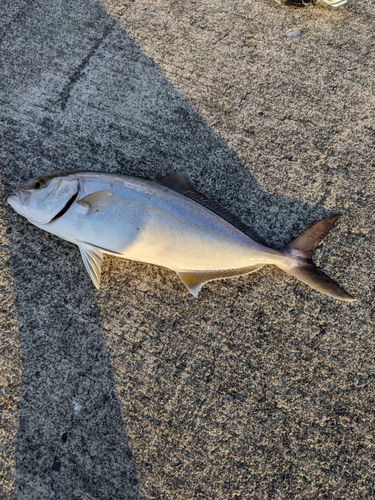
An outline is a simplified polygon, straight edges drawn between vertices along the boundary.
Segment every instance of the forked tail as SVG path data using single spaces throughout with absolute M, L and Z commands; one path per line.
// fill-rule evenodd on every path
M 313 251 L 328 233 L 341 215 L 336 214 L 324 218 L 315 222 L 311 225 L 301 234 L 282 250 L 283 254 L 293 258 L 293 262 L 289 267 L 282 267 L 287 273 L 317 290 L 327 295 L 340 300 L 349 301 L 354 301 L 355 299 L 330 278 L 318 269 L 312 261 Z

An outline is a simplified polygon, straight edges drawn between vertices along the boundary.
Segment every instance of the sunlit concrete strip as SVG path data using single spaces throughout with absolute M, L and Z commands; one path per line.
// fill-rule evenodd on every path
M 5 199 L 0 190 L 0 310 L 0 499 L 12 499 L 15 479 L 15 444 L 18 427 L 18 408 L 21 378 L 21 363 L 16 310 L 14 302 L 14 286 L 9 264 L 10 254 L 6 235 L 7 229 L 4 223 Z

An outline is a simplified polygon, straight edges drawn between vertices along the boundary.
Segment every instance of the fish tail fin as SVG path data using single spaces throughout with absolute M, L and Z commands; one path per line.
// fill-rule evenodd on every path
M 327 295 L 337 299 L 350 302 L 356 300 L 329 277 L 319 270 L 312 261 L 313 251 L 328 233 L 341 215 L 335 214 L 316 221 L 312 224 L 288 245 L 282 251 L 283 254 L 293 259 L 291 265 L 281 267 L 284 271 L 315 289 Z

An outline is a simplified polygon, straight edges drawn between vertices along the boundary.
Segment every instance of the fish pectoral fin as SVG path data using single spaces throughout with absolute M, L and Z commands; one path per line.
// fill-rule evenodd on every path
M 257 265 L 241 268 L 222 270 L 197 271 L 193 270 L 185 271 L 177 271 L 178 276 L 194 297 L 198 297 L 199 292 L 204 284 L 210 281 L 221 279 L 229 278 L 251 273 L 257 271 L 263 267 L 262 263 L 261 265 Z
M 83 262 L 88 273 L 96 288 L 99 289 L 100 287 L 101 270 L 101 266 L 103 261 L 103 254 L 101 250 L 88 246 L 78 245 L 82 258 Z
M 78 204 L 87 209 L 87 215 L 98 211 L 106 206 L 110 200 L 112 196 L 112 192 L 109 190 L 105 190 L 101 191 L 95 192 L 88 195 L 77 202 Z

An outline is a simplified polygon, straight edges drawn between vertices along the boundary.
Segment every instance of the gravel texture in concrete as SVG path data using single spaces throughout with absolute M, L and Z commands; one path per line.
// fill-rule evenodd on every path
M 134 0 L 2 0 L 0 20 L 0 161 L 2 190 L 0 200 L 0 363 L 0 498 L 25 500 L 162 499 L 369 499 L 374 495 L 375 415 L 374 267 L 375 0 L 358 1 L 354 7 L 333 12 L 319 8 L 289 9 L 269 0 Z M 7 207 L 5 198 L 19 182 L 37 174 L 78 169 L 103 170 L 155 178 L 179 170 L 190 171 L 195 187 L 233 212 L 275 247 L 282 246 L 312 221 L 328 213 L 342 212 L 341 220 L 316 252 L 317 264 L 359 300 L 352 305 L 323 296 L 272 267 L 242 278 L 210 283 L 195 300 L 172 272 L 153 266 L 105 257 L 101 290 L 97 293 L 85 272 L 77 248 L 35 228 Z

